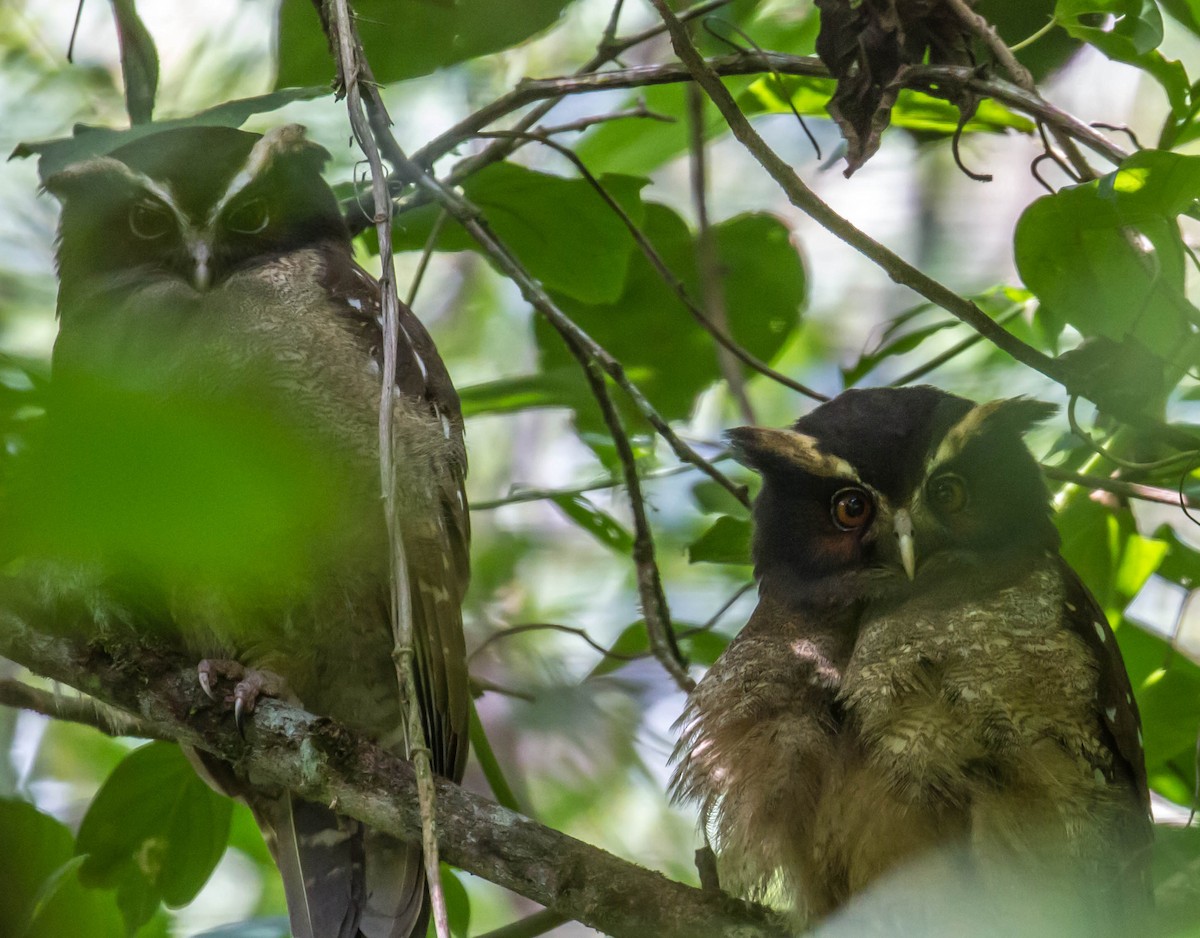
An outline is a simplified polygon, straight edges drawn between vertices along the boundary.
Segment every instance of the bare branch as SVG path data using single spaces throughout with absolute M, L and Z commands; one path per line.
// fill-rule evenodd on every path
M 0 705 L 26 710 L 56 719 L 88 726 L 110 736 L 127 736 L 154 739 L 168 738 L 157 734 L 149 727 L 127 713 L 109 707 L 89 697 L 72 693 L 68 695 L 44 690 L 15 679 L 0 680 Z
M 258 705 L 241 739 L 227 711 L 207 699 L 196 684 L 194 666 L 130 636 L 125 643 L 89 644 L 39 633 L 9 605 L 0 609 L 0 653 L 37 673 L 86 691 L 101 701 L 136 715 L 151 734 L 203 750 L 316 803 L 337 803 L 339 811 L 403 840 L 419 837 L 421 826 L 414 771 L 408 762 L 358 737 L 337 723 L 268 699 Z M 438 778 L 439 844 L 446 861 L 529 898 L 567 920 L 577 920 L 617 938 L 721 936 L 735 938 L 785 938 L 786 929 L 772 924 L 767 910 L 677 883 L 540 824 Z

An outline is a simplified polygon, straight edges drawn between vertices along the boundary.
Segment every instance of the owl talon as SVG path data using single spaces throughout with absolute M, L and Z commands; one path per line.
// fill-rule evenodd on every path
M 233 704 L 235 724 L 240 735 L 244 736 L 246 719 L 253 714 L 260 696 L 294 700 L 283 678 L 275 672 L 248 668 L 236 661 L 223 659 L 205 659 L 198 665 L 198 679 L 202 689 L 211 699 Z M 216 677 L 238 681 L 230 693 L 221 698 L 213 691 Z

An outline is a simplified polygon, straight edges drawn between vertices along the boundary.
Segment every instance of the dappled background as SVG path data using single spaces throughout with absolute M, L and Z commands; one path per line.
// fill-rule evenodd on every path
M 559 829 L 677 878 L 694 881 L 695 815 L 669 806 L 664 791 L 682 693 L 649 653 L 633 568 L 631 524 L 614 448 L 577 365 L 557 336 L 438 210 L 424 205 L 399 216 L 396 237 L 400 290 L 431 331 L 463 396 L 471 470 L 473 579 L 465 617 L 480 722 L 466 784 Z M 795 210 L 707 107 L 708 213 L 732 335 L 776 370 L 830 396 L 847 386 L 927 381 L 977 400 L 1026 393 L 1065 405 L 1063 388 L 1007 357 Z M 1070 348 L 1080 338 L 1074 318 L 1040 312 L 1014 260 L 1013 230 L 1021 213 L 1045 191 L 1029 166 L 1044 148 L 1028 119 L 988 103 L 959 143 L 962 165 L 994 179 L 980 183 L 958 168 L 948 142 L 958 116 L 946 103 L 904 98 L 878 153 L 848 180 L 839 130 L 823 113 L 829 84 L 759 75 L 728 80 L 762 134 L 839 213 L 1042 349 Z M 721 430 L 747 422 L 785 424 L 813 405 L 801 394 L 727 361 L 632 241 L 624 225 L 562 153 L 535 141 L 465 180 L 465 193 L 567 313 L 616 357 L 678 434 L 706 458 L 721 458 Z M 1055 490 L 1066 551 L 1117 627 L 1143 713 L 1149 773 L 1163 832 L 1164 888 L 1186 894 L 1200 850 L 1182 825 L 1193 801 L 1200 704 L 1200 602 L 1184 609 L 1200 574 L 1200 528 L 1176 508 L 1068 487 Z M 297 121 L 335 157 L 328 176 L 350 205 L 365 174 L 341 104 L 325 91 L 333 71 L 308 2 L 158 0 L 138 10 L 157 47 L 161 72 L 155 120 L 167 120 L 293 85 L 314 90 L 265 102 L 243 125 L 255 132 Z M 363 32 L 401 143 L 411 154 L 526 77 L 567 76 L 592 56 L 613 12 L 612 0 L 461 4 L 463 21 L 447 32 L 443 5 L 413 1 L 401 34 L 364 13 Z M 543 122 L 600 180 L 694 297 L 701 295 L 687 93 L 681 83 L 567 96 Z M 697 676 L 753 608 L 745 511 L 718 484 L 680 463 L 632 409 L 627 409 L 672 617 Z M 126 127 L 117 34 L 108 4 L 86 4 L 74 29 L 75 5 L 13 1 L 0 6 L 0 148 L 66 136 L 75 123 Z M 56 202 L 40 192 L 35 159 L 22 157 L 0 169 L 0 484 L 5 484 L 37 419 L 54 335 Z M 0 707 L 0 795 L 37 808 L 0 802 L 0 839 L 46 842 L 46 868 L 57 868 L 98 789 L 136 741 Z M 1114 141 L 1154 143 L 1172 111 L 1171 83 L 1053 31 L 1028 47 L 1044 96 L 1081 120 L 1128 126 Z M 170 894 L 141 884 L 150 918 L 143 935 L 193 935 L 231 922 L 283 914 L 282 888 L 249 813 L 238 807 L 217 872 L 193 902 L 186 884 Z M 734 3 L 704 19 L 696 35 L 711 56 L 757 46 L 812 55 L 818 22 L 809 2 Z M 464 873 L 450 895 L 457 925 L 480 935 L 536 908 Z M 1161 23 L 1161 61 L 1200 62 L 1195 5 L 1178 0 Z M 1101 473 L 1072 440 L 1064 417 L 1032 436 L 1033 451 L 1048 462 Z M 1167 400 L 1168 419 L 1200 423 L 1195 368 Z M 1027 3 L 1028 21 L 1000 23 L 1010 44 L 1037 32 L 1055 4 Z M 623 67 L 675 59 L 661 35 L 621 54 Z M 619 37 L 656 25 L 650 5 L 631 1 L 620 11 Z M 437 165 L 441 174 L 494 141 L 464 138 Z M 120 933 L 111 904 L 91 917 L 92 935 Z M 167 778 L 182 765 L 155 748 L 141 758 Z M 1055 189 L 1072 181 L 1051 162 L 1038 171 Z M 372 235 L 360 238 L 361 262 L 377 270 Z M 184 908 L 157 911 L 158 894 Z M 787 102 L 809 115 L 802 129 Z M 569 924 L 554 935 L 591 934 Z

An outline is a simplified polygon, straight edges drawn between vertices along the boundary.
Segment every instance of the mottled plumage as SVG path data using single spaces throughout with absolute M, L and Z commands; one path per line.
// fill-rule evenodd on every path
M 334 196 L 319 174 L 329 155 L 291 124 L 263 136 L 215 127 L 166 131 L 69 167 L 46 182 L 64 204 L 59 255 L 61 328 L 54 355 L 56 423 L 83 474 L 104 460 L 117 466 L 96 498 L 113 502 L 122 524 L 101 524 L 95 554 L 113 591 L 135 596 L 141 626 L 176 637 L 215 680 L 244 668 L 276 673 L 300 702 L 402 752 L 405 744 L 389 612 L 389 550 L 379 493 L 378 430 L 382 344 L 379 285 L 353 261 L 350 239 Z M 468 576 L 463 427 L 457 395 L 428 334 L 409 309 L 401 308 L 393 425 L 398 479 L 396 495 L 412 596 L 419 704 L 436 773 L 458 780 L 466 760 L 469 704 L 460 607 Z M 393 938 L 424 933 L 427 903 L 420 848 L 376 833 L 326 808 L 255 786 L 227 766 L 196 756 L 206 776 L 253 807 L 283 874 L 296 938 Z
M 725 888 L 759 898 L 783 898 L 801 923 L 823 918 L 905 869 L 931 869 L 935 890 L 920 888 L 923 903 L 956 893 L 970 897 L 969 928 L 982 930 L 1048 896 L 1065 918 L 1088 933 L 1119 929 L 1142 913 L 1149 898 L 1149 804 L 1137 710 L 1114 637 L 1094 599 L 1061 557 L 1041 474 L 1020 436 L 1053 408 L 1024 398 L 975 404 L 931 387 L 847 392 L 786 429 L 742 428 L 729 434 L 737 456 L 764 476 L 755 511 L 754 557 L 761 598 L 753 617 L 693 692 L 684 715 L 674 792 L 699 801 L 716 847 Z

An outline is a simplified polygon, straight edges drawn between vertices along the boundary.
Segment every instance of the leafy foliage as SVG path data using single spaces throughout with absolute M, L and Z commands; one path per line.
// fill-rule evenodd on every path
M 1200 348 L 1194 255 L 1200 158 L 1180 150 L 1200 138 L 1200 86 L 1177 51 L 1200 38 L 1198 0 L 979 0 L 974 4 L 1039 82 L 1076 82 L 1077 51 L 1096 49 L 1091 73 L 1144 76 L 1132 114 L 1101 94 L 1089 118 L 1134 122 L 1147 145 L 1117 159 L 1127 141 L 1113 130 L 1106 141 L 995 83 L 994 50 L 944 3 L 742 1 L 696 19 L 695 37 L 705 55 L 772 51 L 771 68 L 723 79 L 753 124 L 835 209 L 975 305 L 1033 353 L 1128 404 L 1123 418 L 1079 404 L 1080 434 L 1060 425 L 1034 441 L 1050 467 L 1063 549 L 1114 623 L 1141 709 L 1150 785 L 1182 815 L 1195 799 L 1200 708 L 1200 510 L 1179 511 L 1177 492 L 1200 501 Z M 917 282 L 894 262 L 881 271 L 844 247 L 854 231 L 823 239 L 733 139 L 716 109 L 664 73 L 674 54 L 657 36 L 622 49 L 620 63 L 601 62 L 619 39 L 657 24 L 629 4 L 603 43 L 611 1 L 358 0 L 356 26 L 405 144 L 451 131 L 450 151 L 433 162 L 561 310 L 621 366 L 606 385 L 630 434 L 677 644 L 694 670 L 712 663 L 744 619 L 750 573 L 748 512 L 730 489 L 680 464 L 617 378 L 627 378 L 680 438 L 723 474 L 719 430 L 740 423 L 788 424 L 810 403 L 722 351 L 688 302 L 758 360 L 829 395 L 854 384 L 931 380 L 974 398 L 1023 393 L 1062 400 L 1062 385 L 1002 351 L 926 297 L 917 303 L 884 281 Z M 665 764 L 682 698 L 657 662 L 633 557 L 636 531 L 617 448 L 574 354 L 464 226 L 397 178 L 394 234 L 403 296 L 428 252 L 428 270 L 414 301 L 457 378 L 467 419 L 476 510 L 469 640 L 479 685 L 470 784 L 543 821 L 690 880 L 693 817 L 665 805 Z M 148 4 L 113 2 L 119 49 L 94 4 L 86 10 L 78 66 L 55 58 L 63 43 L 30 34 L 50 22 L 0 11 L 4 101 L 18 145 L 17 185 L 0 189 L 11 209 L 0 232 L 0 557 L 13 573 L 33 549 L 83 556 L 94 541 L 116 538 L 143 563 L 260 583 L 304 578 L 288 532 L 341 515 L 335 479 L 279 470 L 304 460 L 274 421 L 207 426 L 144 401 L 138 427 L 113 427 L 113 387 L 91 388 L 72 437 L 107 470 L 84 480 L 41 431 L 52 326 L 52 210 L 32 194 L 51 173 L 163 128 L 197 123 L 262 128 L 301 119 L 332 153 L 348 211 L 367 194 L 331 86 L 336 70 L 313 3 L 285 0 L 274 15 L 242 4 L 235 20 L 188 44 Z M 171 743 L 129 747 L 72 723 L 35 724 L 0 710 L 0 745 L 38 756 L 23 770 L 0 768 L 1 878 L 0 935 L 158 936 L 203 930 L 211 938 L 272 938 L 287 932 L 281 885 L 250 814 L 210 792 Z M 1191 934 L 1200 900 L 1196 831 L 1161 825 L 1156 863 L 1161 911 L 1145 934 Z M 521 74 L 570 76 L 592 57 L 624 79 L 602 95 L 577 94 L 596 64 L 559 101 L 564 127 L 538 116 L 516 125 Z M 522 908 L 494 886 L 444 869 L 453 934 L 476 934 L 509 922 Z M 204 493 L 209 510 L 184 537 L 163 537 L 176 522 L 163 480 Z M 795 111 L 838 164 L 861 169 L 851 184 L 816 171 Z M 970 84 L 905 83 L 908 71 L 940 63 L 976 68 Z M 998 176 L 990 190 L 958 176 L 951 152 L 960 146 Z M 262 462 L 230 465 L 220 443 L 232 432 L 252 437 Z M 706 220 L 697 209 L 697 141 L 705 142 Z M 250 519 L 255 539 L 229 544 L 230 515 Z M 1024 167 L 1034 158 L 1050 193 L 1035 198 Z M 474 138 L 480 127 L 525 127 L 516 137 Z M 1086 149 L 1091 174 L 1053 135 Z M 378 250 L 372 231 L 357 242 L 364 263 Z M 253 53 L 236 51 L 235 34 L 260 36 Z M 547 145 L 568 146 L 595 181 Z M 815 76 L 817 44 L 819 31 L 830 74 Z M 196 897 L 211 875 L 222 897 Z M 312 505 L 312 518 L 284 511 L 299 501 Z

